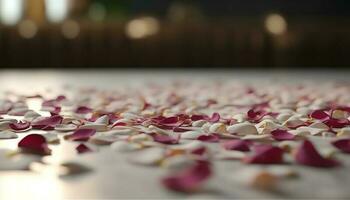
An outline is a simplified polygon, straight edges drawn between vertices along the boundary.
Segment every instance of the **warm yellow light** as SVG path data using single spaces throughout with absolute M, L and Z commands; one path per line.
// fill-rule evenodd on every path
M 24 38 L 29 39 L 33 38 L 37 34 L 38 28 L 36 24 L 33 21 L 29 20 L 24 20 L 19 24 L 18 29 L 20 36 L 22 36 Z
M 265 26 L 267 30 L 268 31 L 273 34 L 279 35 L 285 33 L 287 30 L 287 23 L 285 19 L 281 15 L 277 14 L 272 14 L 268 16 L 267 17 L 265 21 Z
M 144 18 L 140 18 L 132 20 L 127 24 L 126 31 L 127 36 L 133 39 L 139 39 L 147 37 L 158 33 L 160 26 L 158 20 L 152 17 L 142 17 Z
M 23 0 L 0 0 L 0 18 L 2 23 L 6 25 L 13 25 L 17 24 L 20 20 L 22 16 L 23 8 Z
M 79 34 L 80 32 L 80 28 L 79 24 L 75 21 L 71 20 L 67 20 L 69 21 L 64 22 L 62 26 L 62 28 L 61 30 L 63 35 L 68 39 L 72 39 L 76 38 Z

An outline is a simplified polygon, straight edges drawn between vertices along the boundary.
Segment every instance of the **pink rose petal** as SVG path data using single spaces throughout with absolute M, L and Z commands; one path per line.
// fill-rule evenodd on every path
M 80 114 L 84 114 L 91 113 L 93 110 L 90 108 L 85 106 L 82 106 L 78 107 L 75 111 L 75 113 Z
M 292 134 L 285 130 L 279 129 L 275 129 L 277 130 L 271 131 L 271 134 L 273 138 L 274 139 L 278 141 L 293 140 L 295 139 L 295 135 Z
M 314 146 L 310 141 L 306 140 L 302 142 L 302 144 L 297 148 L 296 152 L 295 157 L 296 162 L 302 165 L 304 165 L 316 167 L 323 167 L 325 168 L 330 167 L 334 167 L 339 165 L 341 164 L 337 161 L 332 159 L 322 157 L 317 151 Z
M 250 151 L 250 142 L 249 142 L 245 140 L 240 140 L 236 139 L 238 140 L 233 140 L 227 141 L 223 143 L 223 147 L 227 150 L 243 151 L 244 152 Z
M 255 164 L 282 164 L 283 162 L 283 151 L 281 148 L 270 145 L 256 145 L 254 149 L 255 154 L 254 155 L 245 157 L 243 160 L 244 163 Z
M 84 144 L 79 144 L 76 148 L 77 152 L 80 154 L 89 152 L 93 152 L 92 151 L 89 147 Z
M 219 142 L 219 136 L 215 134 L 210 134 L 212 135 L 202 135 L 197 138 L 197 140 L 203 141 L 206 142 L 213 142 L 211 143 Z
M 221 118 L 219 113 L 218 113 L 214 112 L 216 113 L 211 114 L 213 115 L 207 120 L 212 123 L 215 123 L 221 120 L 219 119 Z
M 63 119 L 61 116 L 57 115 L 49 117 L 47 117 L 37 120 L 33 121 L 32 124 L 31 124 L 34 129 L 50 130 L 54 129 L 54 126 L 60 124 L 62 124 L 61 123 Z
M 345 153 L 350 153 L 350 139 L 348 138 L 346 139 L 340 139 L 332 142 L 332 145 L 339 149 L 340 150 Z
M 152 136 L 154 140 L 154 141 L 165 144 L 178 144 L 179 142 L 180 137 L 173 137 L 165 135 L 157 134 L 153 134 Z
M 267 115 L 267 112 L 261 109 L 252 108 L 254 109 L 250 109 L 247 113 L 247 116 L 249 120 L 253 122 L 257 122 L 261 120 L 263 117 Z
M 25 137 L 18 143 L 18 147 L 27 152 L 43 155 L 48 155 L 52 152 L 51 151 L 48 147 L 47 141 L 46 141 L 45 137 L 39 134 L 30 134 Z
M 209 162 L 203 161 L 198 161 L 194 166 L 190 166 L 189 168 L 184 170 L 180 172 L 166 177 L 161 180 L 163 185 L 169 189 L 176 191 L 183 192 L 194 192 L 194 191 L 199 189 L 202 184 L 211 176 L 212 172 L 211 167 Z
M 21 122 L 13 123 L 9 124 L 9 126 L 12 130 L 17 131 L 21 131 L 26 130 L 30 128 L 31 124 L 30 122 L 24 121 L 25 122 L 19 121 Z
M 78 129 L 73 133 L 69 135 L 65 135 L 64 138 L 68 140 L 77 141 L 85 141 L 90 140 L 88 139 L 96 133 L 96 130 L 94 129 Z

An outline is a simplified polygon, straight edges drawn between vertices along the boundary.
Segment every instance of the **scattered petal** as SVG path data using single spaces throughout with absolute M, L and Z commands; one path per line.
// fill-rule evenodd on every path
M 243 160 L 243 162 L 250 164 L 282 164 L 283 162 L 283 151 L 281 148 L 270 145 L 256 145 L 254 149 L 255 154 L 251 156 L 245 157 Z
M 194 165 L 188 168 L 175 174 L 173 174 L 162 179 L 162 184 L 169 189 L 181 192 L 193 192 L 199 189 L 202 184 L 211 176 L 212 172 L 211 168 L 210 163 L 203 161 L 199 161 Z
M 178 144 L 179 142 L 180 136 L 174 137 L 165 135 L 157 134 L 153 134 L 152 136 L 154 140 L 154 141 L 164 144 Z
M 335 160 L 322 157 L 317 151 L 314 146 L 310 141 L 306 140 L 302 142 L 302 144 L 296 149 L 295 158 L 296 162 L 302 165 L 304 165 L 316 167 L 325 167 L 323 168 L 330 167 L 335 167 L 340 165 L 340 163 L 339 162 Z
M 39 118 L 35 119 L 31 124 L 34 129 L 49 130 L 53 130 L 55 126 L 61 123 L 63 119 L 61 116 L 57 115 L 55 115 L 55 116 Z
M 340 139 L 332 142 L 332 145 L 339 149 L 340 150 L 345 153 L 350 153 L 350 139 L 348 138 L 344 139 Z
M 77 129 L 77 130 L 73 132 L 73 133 L 69 135 L 65 135 L 64 137 L 66 140 L 79 141 L 85 141 L 90 140 L 88 139 L 96 133 L 96 130 L 94 129 Z
M 250 151 L 250 144 L 252 143 L 245 140 L 231 140 L 223 143 L 223 147 L 227 150 L 241 151 L 244 152 Z
M 274 139 L 278 141 L 290 140 L 294 140 L 296 136 L 292 134 L 285 130 L 279 129 L 277 129 L 273 131 L 272 130 L 271 134 L 273 138 Z
M 3 131 L 0 131 L 0 139 L 13 139 L 18 138 L 17 134 L 13 132 L 9 131 L 5 131 L 7 130 Z
M 92 148 L 91 150 L 89 147 L 84 144 L 79 144 L 76 148 L 77 152 L 80 154 L 90 152 L 92 152 Z
M 209 142 L 214 143 L 219 142 L 219 136 L 215 134 L 211 134 L 209 135 L 202 135 L 197 138 L 197 140 L 199 140 L 205 142 Z
M 29 129 L 31 125 L 30 122 L 25 121 L 23 122 L 22 121 L 18 122 L 9 124 L 9 127 L 13 130 L 18 132 L 21 131 L 25 131 Z
M 37 154 L 44 155 L 48 155 L 52 152 L 51 151 L 49 148 L 45 137 L 41 135 L 37 134 L 30 134 L 25 137 L 18 143 L 18 147 L 24 152 L 32 153 Z

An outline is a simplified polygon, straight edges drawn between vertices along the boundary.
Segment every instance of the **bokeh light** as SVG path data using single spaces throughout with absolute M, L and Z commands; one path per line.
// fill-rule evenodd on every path
M 276 35 L 280 35 L 286 32 L 287 30 L 287 23 L 284 17 L 278 14 L 271 14 L 269 15 L 268 15 L 265 21 L 265 26 L 268 32 L 269 32 Z
M 18 27 L 18 31 L 21 37 L 26 38 L 24 39 L 29 39 L 34 38 L 38 31 L 38 27 L 33 21 L 29 20 L 25 20 L 21 22 L 20 23 Z
M 131 38 L 132 39 L 139 39 L 147 37 L 158 33 L 160 28 L 159 22 L 156 18 L 150 17 L 143 17 L 141 18 L 140 18 L 132 20 L 127 24 L 126 31 L 127 36 Z
M 69 9 L 69 0 L 45 0 L 46 4 L 46 13 L 47 17 L 50 22 L 57 23 L 61 22 L 66 19 Z
M 76 21 L 72 20 L 68 20 L 64 22 L 61 29 L 63 36 L 68 39 L 72 39 L 77 38 L 80 32 L 80 27 L 78 23 Z
M 19 22 L 22 17 L 23 9 L 23 0 L 0 0 L 0 19 L 3 24 L 8 25 L 15 25 Z

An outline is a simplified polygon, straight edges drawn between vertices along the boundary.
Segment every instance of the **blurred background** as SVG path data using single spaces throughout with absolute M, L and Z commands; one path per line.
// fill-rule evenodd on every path
M 75 67 L 94 68 L 109 67 L 114 68 L 157 67 L 161 68 L 180 67 L 261 67 L 265 68 L 298 67 L 350 67 L 350 1 L 342 0 L 245 0 L 98 0 L 0 0 L 0 68 L 61 68 Z

